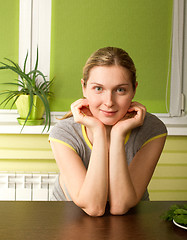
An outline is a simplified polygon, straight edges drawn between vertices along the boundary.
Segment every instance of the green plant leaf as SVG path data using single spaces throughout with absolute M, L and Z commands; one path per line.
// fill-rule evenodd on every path
M 24 74 L 26 70 L 26 66 L 28 57 L 28 50 L 24 61 L 23 73 L 24 71 Z
M 11 87 L 11 85 L 19 87 L 23 87 L 23 83 L 21 84 L 22 83 L 18 83 L 14 82 L 16 83 L 1 83 L 5 85 L 10 85 Z
M 173 221 L 174 218 L 175 222 L 179 223 L 180 224 L 186 225 L 187 223 L 187 204 L 179 205 L 175 204 L 175 205 L 170 206 L 169 210 L 165 212 L 165 213 L 161 215 L 161 218 L 165 220 L 166 221 Z
M 38 73 L 37 77 L 38 76 L 41 76 L 43 79 L 45 83 L 46 81 L 46 76 L 44 76 L 44 75 L 41 71 L 37 70 L 34 70 L 30 71 L 27 75 L 29 76 L 33 74 L 36 76 L 36 73 Z M 33 78 L 32 80 L 32 84 L 35 85 L 36 85 L 37 81 Z
M 181 215 L 175 215 L 173 218 L 175 221 L 176 222 L 183 225 L 187 226 L 187 215 L 179 214 Z
M 3 105 L 4 103 L 4 107 L 19 93 L 15 91 L 10 92 L 12 91 L 9 91 L 9 95 L 0 103 L 0 105 Z
M 37 48 L 37 52 L 35 66 L 34 71 L 32 71 L 33 76 L 32 79 L 33 80 L 32 83 L 35 84 L 36 76 L 38 65 L 38 46 Z M 30 74 L 29 73 L 29 75 L 30 75 Z
M 10 62 L 20 71 L 22 71 L 19 65 L 13 61 L 8 58 L 5 58 L 6 60 Z
M 43 103 L 45 108 L 46 118 L 45 125 L 42 132 L 44 131 L 48 124 L 48 130 L 46 131 L 49 131 L 51 123 L 50 107 L 49 104 L 48 100 L 44 91 L 40 89 L 41 93 L 37 91 L 36 93 L 38 97 L 42 100 Z
M 13 104 L 12 102 L 11 108 L 12 110 L 12 108 L 16 102 L 20 95 L 15 95 L 13 99 L 14 99 Z
M 180 214 L 187 215 L 187 210 L 185 209 L 179 208 L 175 210 L 174 213 L 175 215 Z
M 0 62 L 2 64 L 6 67 L 2 69 L 9 69 L 16 73 L 21 77 L 23 78 L 28 82 L 32 83 L 32 79 L 26 74 L 20 70 L 19 70 L 16 68 L 12 66 L 5 64 L 7 63 Z M 1 70 L 1 66 L 0 68 Z

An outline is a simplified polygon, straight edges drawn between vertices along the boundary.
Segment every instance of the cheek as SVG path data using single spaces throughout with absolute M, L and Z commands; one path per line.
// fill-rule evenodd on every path
M 95 95 L 91 95 L 91 94 L 87 96 L 87 99 L 90 107 L 95 107 L 101 104 L 101 101 L 99 97 Z
M 92 113 L 94 113 L 96 109 L 98 109 L 100 105 L 100 101 L 99 103 L 98 99 L 94 98 L 87 98 L 89 104 L 89 108 Z
M 127 107 L 127 110 L 130 106 L 133 98 L 129 96 L 130 97 L 124 97 L 123 99 L 119 99 L 118 104 L 119 106 L 123 106 L 126 110 Z
M 99 108 L 99 103 L 98 105 L 95 101 L 94 103 L 89 105 L 90 111 L 93 113 L 91 114 L 96 114 L 98 112 Z
M 118 105 L 118 106 L 121 111 L 120 110 L 121 114 L 126 114 L 131 104 L 132 100 L 132 98 L 127 98 L 129 99 L 124 99 L 124 100 L 119 102 Z

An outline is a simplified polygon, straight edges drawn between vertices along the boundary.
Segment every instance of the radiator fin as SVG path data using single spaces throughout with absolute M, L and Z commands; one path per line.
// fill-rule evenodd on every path
M 52 189 L 53 189 L 54 183 L 58 174 L 59 173 L 31 173 L 9 172 L 0 172 L 0 201 L 49 201 Z

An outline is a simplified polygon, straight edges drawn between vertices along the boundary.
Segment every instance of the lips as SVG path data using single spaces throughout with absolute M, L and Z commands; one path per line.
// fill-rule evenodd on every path
M 112 111 L 100 110 L 105 116 L 113 116 L 118 112 L 116 111 Z

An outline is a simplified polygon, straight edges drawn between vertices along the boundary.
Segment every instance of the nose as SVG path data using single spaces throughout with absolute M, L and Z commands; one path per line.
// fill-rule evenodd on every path
M 114 105 L 114 101 L 112 92 L 108 92 L 105 94 L 104 105 L 109 108 L 110 108 Z

